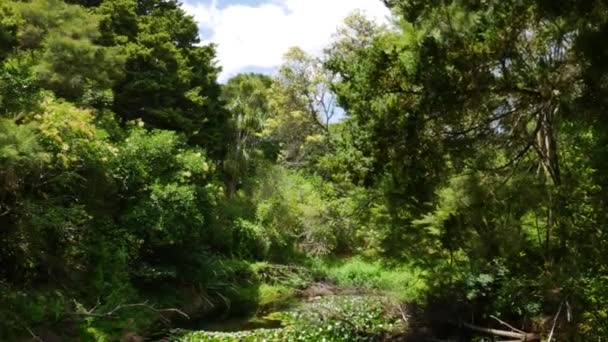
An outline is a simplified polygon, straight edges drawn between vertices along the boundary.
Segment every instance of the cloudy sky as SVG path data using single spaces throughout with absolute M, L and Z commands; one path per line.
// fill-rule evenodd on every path
M 218 60 L 223 69 L 220 82 L 242 71 L 271 72 L 281 63 L 282 57 L 289 47 L 296 45 L 313 54 L 318 54 L 330 40 L 331 36 L 346 16 L 356 9 L 363 10 L 367 16 L 381 22 L 386 22 L 389 12 L 380 0 L 185 0 L 184 9 L 195 17 L 199 25 L 201 36 L 204 42 L 213 42 L 217 44 Z

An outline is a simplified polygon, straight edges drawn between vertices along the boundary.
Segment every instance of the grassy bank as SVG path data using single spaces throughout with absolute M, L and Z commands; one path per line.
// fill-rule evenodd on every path
M 347 259 L 323 260 L 316 260 L 312 262 L 311 268 L 316 275 L 322 279 L 334 284 L 339 288 L 363 291 L 376 291 L 399 301 L 412 302 L 421 300 L 427 288 L 424 278 L 425 272 L 413 266 L 403 265 L 392 265 L 378 261 L 372 261 L 359 257 L 354 257 Z

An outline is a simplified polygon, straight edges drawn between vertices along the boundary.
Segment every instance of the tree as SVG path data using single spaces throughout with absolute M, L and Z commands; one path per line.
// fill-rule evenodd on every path
M 260 145 L 263 141 L 261 135 L 266 120 L 269 114 L 268 94 L 272 81 L 269 77 L 258 74 L 240 74 L 229 80 L 223 88 L 223 98 L 231 115 L 232 137 L 227 156 L 223 163 L 227 179 L 227 191 L 229 199 L 233 197 L 242 178 L 249 173 L 250 162 L 259 152 Z
M 79 6 L 66 4 L 62 1 L 56 0 L 38 0 L 27 3 L 13 3 L 14 7 L 23 22 L 19 27 L 17 34 L 20 54 L 15 57 L 30 60 L 33 73 L 45 88 L 49 89 L 59 96 L 74 101 L 82 101 L 86 93 L 107 91 L 120 76 L 124 59 L 119 48 L 99 46 L 95 41 L 101 36 L 98 30 L 98 17 Z M 27 59 L 25 51 L 29 51 L 36 58 Z
M 356 14 L 346 20 L 346 26 L 342 28 L 332 44 L 327 50 L 328 56 L 325 65 L 337 75 L 332 87 L 337 96 L 340 106 L 356 121 L 359 134 L 368 136 L 363 151 L 373 159 L 372 166 L 377 180 L 387 186 L 389 202 L 396 217 L 401 217 L 396 224 L 402 226 L 411 220 L 410 213 L 416 215 L 424 212 L 433 198 L 434 187 L 439 183 L 444 172 L 444 156 L 443 145 L 436 143 L 436 129 L 432 122 L 425 119 L 428 114 L 425 109 L 417 106 L 418 96 L 422 93 L 405 74 L 407 69 L 402 65 L 394 46 L 399 38 L 399 34 L 384 27 L 378 27 L 361 16 Z
M 301 165 L 316 153 L 322 151 L 329 135 L 330 122 L 336 113 L 335 99 L 329 90 L 330 74 L 323 69 L 321 61 L 307 54 L 299 48 L 295 47 L 289 50 L 284 57 L 284 63 L 280 68 L 279 73 L 271 90 L 271 115 L 266 124 L 266 134 L 271 136 L 282 144 L 282 153 L 285 163 L 296 166 Z
M 104 44 L 122 46 L 126 51 L 125 77 L 113 86 L 115 98 L 113 110 L 125 121 L 141 118 L 149 127 L 182 131 L 191 143 L 205 147 L 215 159 L 221 159 L 226 152 L 223 142 L 227 139 L 228 126 L 228 116 L 219 100 L 221 91 L 216 79 L 220 69 L 215 64 L 215 51 L 213 45 L 199 46 L 198 28 L 192 17 L 186 14 L 177 2 L 160 0 L 141 1 L 129 0 L 106 0 L 95 10 L 101 17 L 102 29 L 100 41 Z

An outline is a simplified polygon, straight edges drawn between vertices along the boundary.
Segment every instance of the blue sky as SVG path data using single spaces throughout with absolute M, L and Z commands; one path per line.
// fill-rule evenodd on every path
M 299 46 L 311 54 L 319 54 L 330 41 L 333 34 L 346 16 L 356 10 L 362 10 L 369 17 L 379 22 L 386 23 L 389 13 L 380 0 L 185 0 L 184 9 L 197 19 L 203 42 L 217 44 L 218 62 L 224 68 L 219 81 L 224 81 L 240 72 L 253 71 L 272 73 L 281 62 L 283 54 L 292 46 Z

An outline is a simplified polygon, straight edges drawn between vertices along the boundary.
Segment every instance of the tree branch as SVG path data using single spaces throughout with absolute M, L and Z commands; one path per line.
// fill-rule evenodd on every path
M 451 136 L 464 136 L 478 129 L 483 128 L 492 123 L 509 116 L 517 112 L 519 110 L 516 108 L 501 114 L 496 115 L 486 120 L 480 124 L 474 125 L 465 129 L 461 131 L 442 132 Z
M 513 158 L 506 163 L 500 166 L 495 168 L 485 169 L 477 169 L 483 171 L 494 171 L 494 172 L 506 169 L 512 166 L 517 166 L 522 159 L 527 155 L 531 148 L 535 146 L 536 137 L 542 126 L 542 117 L 538 117 L 535 129 L 529 137 L 529 139 L 525 147 Z M 540 109 L 534 113 L 535 116 L 539 114 Z

